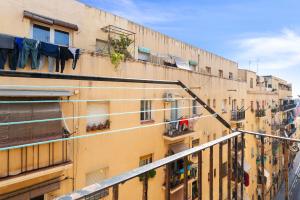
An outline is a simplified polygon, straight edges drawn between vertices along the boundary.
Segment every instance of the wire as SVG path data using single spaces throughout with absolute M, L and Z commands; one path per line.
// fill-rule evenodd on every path
M 157 101 L 162 101 L 169 100 L 166 98 L 156 98 L 152 99 L 106 99 L 84 100 L 47 100 L 30 100 L 12 101 L 0 101 L 0 104 L 9 104 L 34 103 L 61 103 L 78 102 L 108 102 L 125 101 L 140 101 L 144 100 Z M 194 100 L 197 98 L 172 98 L 172 100 Z
M 26 85 L 0 85 L 0 88 L 5 88 L 9 87 L 18 88 L 63 88 L 80 89 L 117 89 L 135 90 L 185 90 L 188 88 L 162 88 L 154 87 L 150 88 L 140 87 L 115 87 L 97 86 L 53 86 L 55 85 L 49 86 L 44 86 Z
M 0 151 L 15 149 L 26 147 L 39 145 L 52 143 L 56 142 L 67 141 L 71 140 L 80 139 L 97 136 L 106 134 L 110 134 L 119 132 L 123 132 L 128 131 L 135 130 L 143 128 L 147 128 L 161 125 L 173 123 L 181 121 L 182 120 L 173 120 L 175 121 L 171 121 L 158 123 L 147 125 L 138 126 L 127 128 L 120 129 L 107 131 L 94 133 L 95 134 L 87 134 L 69 137 L 67 138 L 62 138 L 51 140 L 44 141 L 40 142 L 31 143 L 20 145 L 13 146 L 0 148 Z M 213 114 L 196 117 L 188 118 L 184 120 L 189 120 L 205 118 L 210 117 L 215 117 L 218 115 L 215 113 Z
M 160 109 L 156 109 L 144 111 L 136 111 L 124 112 L 114 113 L 102 114 L 88 115 L 76 116 L 72 116 L 56 118 L 41 119 L 37 120 L 18 121 L 10 122 L 6 122 L 0 123 L 0 126 L 15 125 L 23 124 L 36 123 L 52 121 L 68 120 L 75 119 L 90 118 L 111 116 L 122 115 L 131 114 L 135 114 L 149 112 L 156 112 L 160 111 L 177 110 L 194 108 L 200 108 L 204 106 L 194 106 L 192 107 L 186 107 L 172 108 Z

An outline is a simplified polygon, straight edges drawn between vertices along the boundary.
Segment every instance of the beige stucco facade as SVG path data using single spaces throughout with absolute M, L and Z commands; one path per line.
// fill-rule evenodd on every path
M 231 111 L 243 108 L 246 110 L 246 119 L 240 121 L 241 128 L 255 131 L 264 130 L 268 134 L 272 134 L 270 124 L 272 120 L 271 107 L 274 103 L 291 95 L 291 91 L 283 87 L 278 87 L 279 83 L 288 86 L 286 82 L 275 77 L 266 78 L 272 85 L 273 91 L 267 88 L 262 84 L 257 84 L 257 76 L 254 72 L 238 69 L 238 63 L 182 42 L 140 25 L 109 13 L 87 6 L 77 1 L 71 0 L 51 0 L 47 1 L 33 0 L 8 0 L 0 2 L 0 18 L 5 20 L 0 20 L 0 33 L 21 37 L 31 38 L 33 23 L 68 32 L 71 46 L 83 50 L 76 67 L 73 71 L 68 60 L 64 74 L 88 75 L 97 76 L 163 80 L 180 80 L 194 91 L 205 102 L 210 102 L 210 106 L 234 127 L 238 127 L 236 121 L 231 121 Z M 110 128 L 100 131 L 87 131 L 88 119 L 74 119 L 66 121 L 68 129 L 75 136 L 102 132 L 106 134 L 65 142 L 56 142 L 52 147 L 47 144 L 19 149 L 0 152 L 0 198 L 8 198 L 12 194 L 27 194 L 33 186 L 55 179 L 59 179 L 59 187 L 48 191 L 44 195 L 44 199 L 51 199 L 84 187 L 93 180 L 99 181 L 119 174 L 139 166 L 141 156 L 152 155 L 152 160 L 159 160 L 167 155 L 172 145 L 180 143 L 184 144 L 188 147 L 192 147 L 193 141 L 199 139 L 200 145 L 230 132 L 213 117 L 203 118 L 196 120 L 192 133 L 176 137 L 164 137 L 167 126 L 163 125 L 140 129 L 110 133 L 110 131 L 150 124 L 160 123 L 170 119 L 171 111 L 157 111 L 151 113 L 151 120 L 142 123 L 139 113 L 109 116 Z M 157 99 L 162 98 L 166 92 L 171 92 L 178 99 L 178 107 L 189 107 L 180 111 L 181 116 L 189 117 L 193 116 L 191 97 L 183 90 L 148 90 L 100 89 L 95 87 L 138 87 L 142 88 L 161 87 L 168 87 L 173 88 L 177 86 L 160 86 L 149 84 L 141 84 L 64 80 L 31 79 L 23 78 L 0 77 L 0 83 L 5 85 L 46 86 L 67 86 L 61 90 L 68 90 L 72 95 L 61 99 L 82 100 L 101 99 L 106 101 L 108 113 L 116 113 L 140 111 L 141 107 L 141 101 L 115 101 L 111 99 Z M 130 46 L 133 58 L 121 63 L 117 69 L 112 65 L 109 57 L 96 51 L 96 40 L 107 40 L 108 35 L 101 28 L 112 25 L 131 31 L 135 33 L 135 44 Z M 193 71 L 171 67 L 138 60 L 138 47 L 150 49 L 151 55 L 171 55 L 197 63 Z M 257 168 L 256 160 L 259 149 L 257 140 L 251 136 L 246 136 L 245 155 L 246 161 L 251 167 L 249 173 L 251 178 L 250 186 L 245 188 L 246 194 L 249 199 L 257 199 Z M 161 168 L 156 171 L 156 176 L 149 180 L 149 199 L 165 199 L 165 169 Z M 52 26 L 23 17 L 24 10 L 51 18 L 78 25 L 79 31 L 74 31 L 56 25 Z M 142 183 L 136 178 L 120 186 L 120 199 L 140 199 L 142 192 Z M 89 102 L 60 103 L 63 116 L 80 116 L 89 115 Z M 208 168 L 209 152 L 205 150 L 203 161 L 203 199 L 208 199 Z M 264 102 L 266 110 L 266 116 L 257 118 L 251 110 L 251 100 L 256 110 L 256 101 Z M 218 177 L 219 173 L 218 160 L 219 153 L 217 146 L 214 150 L 214 188 L 218 188 Z M 172 103 L 161 100 L 151 100 L 151 109 L 170 109 Z M 31 70 L 29 66 L 18 71 L 48 72 L 47 62 L 41 70 Z M 182 188 L 172 190 L 172 199 L 180 199 Z M 265 167 L 270 173 L 280 169 L 274 167 L 267 161 Z M 226 200 L 227 189 L 226 184 L 227 179 L 223 177 L 223 196 Z M 202 108 L 197 108 L 197 114 L 205 116 L 209 113 Z M 227 162 L 227 151 L 224 145 L 223 154 L 223 163 Z M 266 155 L 271 156 L 270 151 L 271 145 L 266 145 Z M 189 197 L 192 197 L 192 180 L 189 184 Z M 218 199 L 218 190 L 214 189 L 214 199 Z M 191 162 L 197 163 L 197 159 L 190 157 Z M 103 199 L 110 199 L 111 192 Z M 26 161 L 22 160 L 21 156 L 26 157 Z M 254 151 L 254 156 L 248 153 Z M 78 88 L 67 88 L 73 86 Z M 251 78 L 253 82 L 251 87 Z

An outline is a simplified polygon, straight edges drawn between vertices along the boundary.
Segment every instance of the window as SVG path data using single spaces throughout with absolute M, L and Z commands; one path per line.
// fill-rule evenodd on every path
M 62 31 L 58 30 L 55 30 L 54 43 L 58 45 L 69 46 L 69 33 L 67 32 Z
M 108 42 L 104 40 L 96 39 L 96 52 L 98 52 L 102 53 L 107 54 L 109 53 Z
M 109 102 L 88 102 L 87 105 L 87 115 L 92 115 L 97 116 L 98 114 L 98 117 L 93 117 L 87 118 L 87 125 L 86 130 L 87 132 L 92 131 L 101 130 L 110 128 L 110 123 L 109 118 L 107 115 L 109 112 Z
M 198 110 L 197 107 L 198 102 L 195 100 L 193 100 L 192 103 L 192 113 L 193 115 L 197 115 L 198 112 L 196 111 Z
M 233 73 L 231 72 L 229 72 L 229 79 L 231 79 L 232 81 L 233 77 Z
M 254 110 L 254 103 L 255 102 L 251 101 L 251 105 L 250 105 L 252 113 Z
M 142 100 L 141 103 L 141 113 L 140 120 L 142 121 L 146 121 L 151 120 L 151 101 L 149 100 Z
M 150 154 L 140 157 L 139 164 L 139 166 L 143 166 L 148 164 L 151 163 L 152 163 L 153 159 L 153 154 Z
M 223 78 L 223 70 L 219 70 L 219 77 L 222 78 Z
M 46 141 L 46 140 L 62 138 L 63 136 L 63 130 L 62 121 L 57 120 L 55 121 L 40 122 L 33 124 L 19 124 L 3 126 L 0 127 L 0 147 L 5 147 L 15 145 L 19 145 L 33 142 Z M 51 118 L 61 118 L 62 116 L 61 108 L 59 103 L 43 103 L 39 104 L 35 103 L 19 103 L 17 104 L 0 104 L 0 123 L 19 121 L 39 120 Z M 13 101 L 36 100 L 42 100 L 42 98 L 36 98 L 32 99 L 24 98 L 14 98 Z
M 216 168 L 214 168 L 214 179 L 216 176 Z
M 33 39 L 49 43 L 51 43 L 64 46 L 70 46 L 70 34 L 67 32 L 56 29 L 54 29 L 50 27 L 33 24 L 32 29 L 32 37 Z
M 32 37 L 33 39 L 45 42 L 50 42 L 50 28 L 48 27 L 46 27 L 34 24 L 33 27 L 32 33 L 33 37 Z
M 228 101 L 229 99 L 229 105 L 231 105 L 231 97 L 229 97 Z
M 216 99 L 213 99 L 213 108 L 216 108 Z
M 250 88 L 253 88 L 253 78 L 250 78 Z
M 211 74 L 211 67 L 206 66 L 206 72 L 207 74 Z
M 227 99 L 223 99 L 221 105 L 222 112 L 225 113 L 227 112 Z

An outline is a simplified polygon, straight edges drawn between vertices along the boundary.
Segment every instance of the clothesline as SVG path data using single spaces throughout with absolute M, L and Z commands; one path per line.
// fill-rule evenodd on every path
M 146 125 L 137 126 L 126 128 L 119 129 L 106 131 L 100 132 L 98 132 L 91 134 L 90 133 L 81 135 L 73 136 L 65 138 L 62 138 L 44 141 L 31 143 L 13 146 L 6 147 L 0 148 L 0 151 L 4 151 L 8 150 L 17 149 L 25 147 L 27 147 L 39 145 L 52 143 L 56 142 L 69 141 L 73 140 L 86 138 L 93 137 L 101 135 L 106 135 L 110 134 L 123 132 L 135 130 L 152 127 L 159 126 L 167 124 L 170 124 L 181 121 L 182 120 L 172 120 L 174 121 L 163 122 Z M 206 118 L 211 117 L 215 117 L 218 115 L 216 114 L 210 114 L 208 115 L 203 115 L 203 116 L 187 118 L 186 120 L 192 120 Z

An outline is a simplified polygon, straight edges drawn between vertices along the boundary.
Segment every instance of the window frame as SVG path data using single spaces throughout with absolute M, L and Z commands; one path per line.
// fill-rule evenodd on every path
M 139 160 L 139 166 L 143 166 L 149 164 L 153 162 L 153 153 L 149 154 L 148 154 L 140 157 Z
M 152 101 L 150 100 L 141 100 L 140 107 L 140 112 L 141 110 L 140 117 L 140 121 L 143 122 L 148 121 L 152 121 Z
M 69 46 L 72 46 L 72 32 L 69 30 L 65 28 L 62 28 L 58 26 L 52 25 L 54 26 L 50 26 L 39 22 L 33 21 L 30 25 L 30 38 L 34 39 L 33 38 L 33 31 L 34 25 L 40 26 L 45 28 L 49 28 L 50 30 L 50 34 L 49 43 L 61 46 L 65 46 L 66 45 L 56 44 L 55 41 L 55 31 L 58 31 L 68 33 L 69 37 Z

